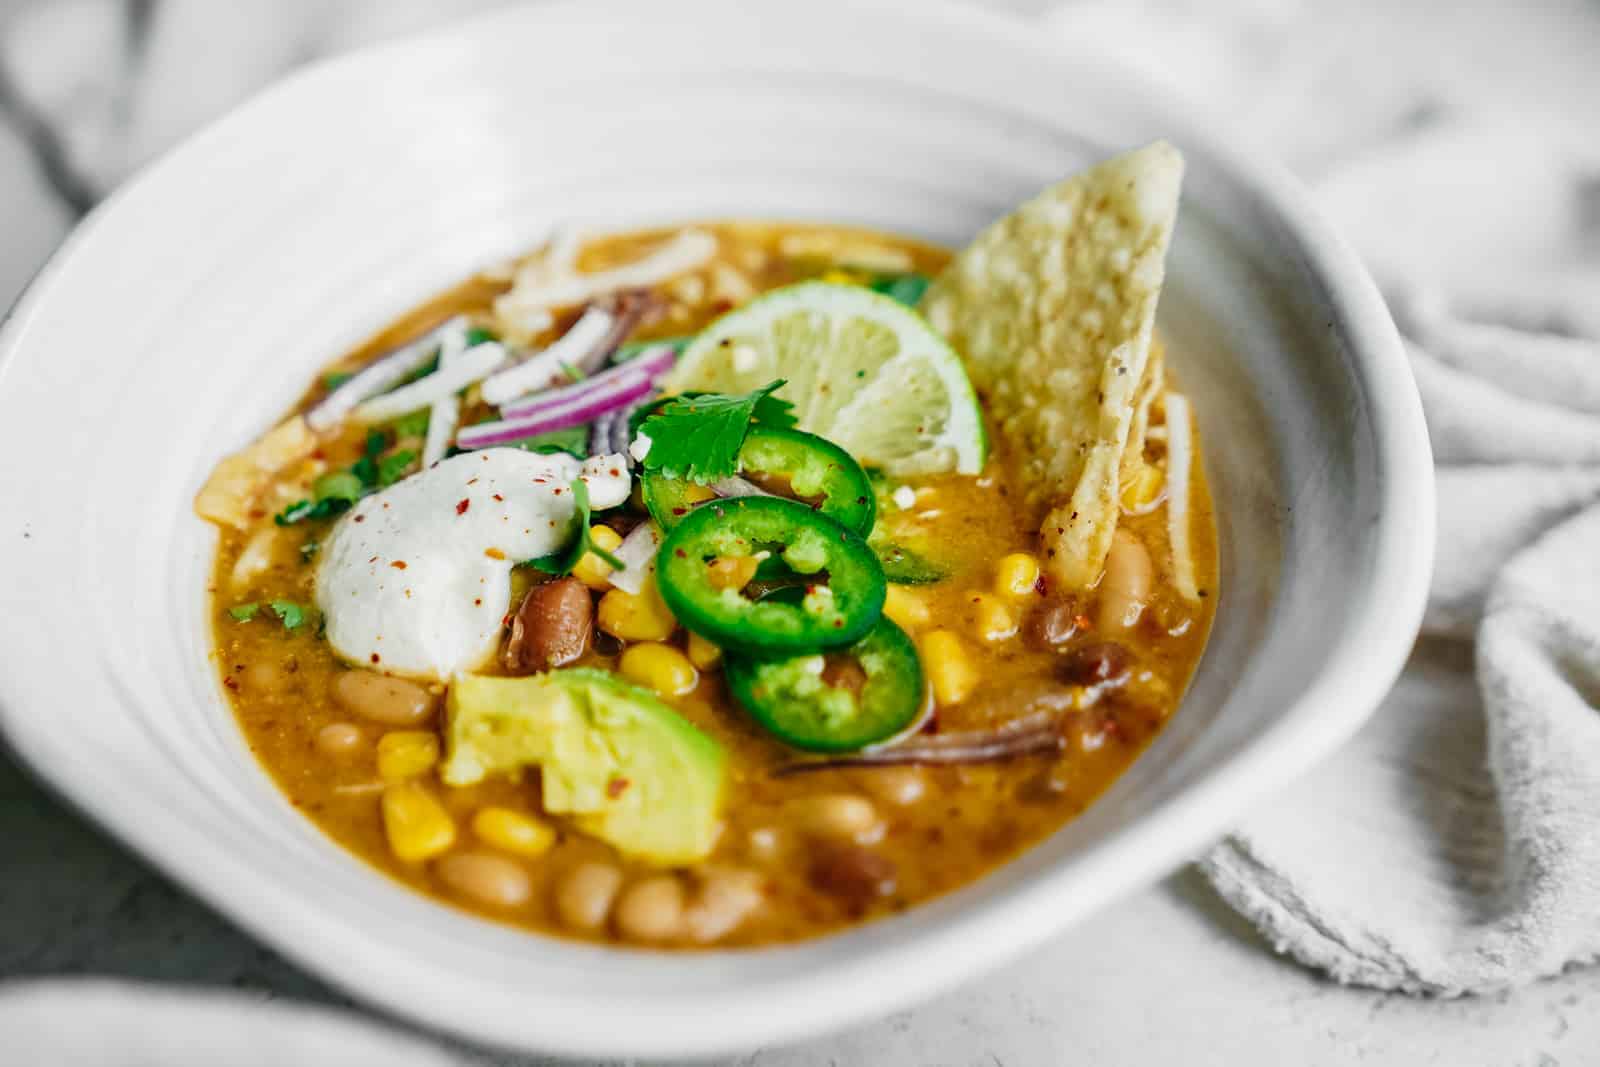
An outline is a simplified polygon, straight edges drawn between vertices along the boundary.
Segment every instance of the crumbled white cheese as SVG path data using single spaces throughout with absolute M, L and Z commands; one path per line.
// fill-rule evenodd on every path
M 652 441 L 645 433 L 638 432 L 629 446 L 629 455 L 637 462 L 642 463 L 649 453 Z
M 909 486 L 902 485 L 894 490 L 892 494 L 892 500 L 899 509 L 908 510 L 916 505 L 916 491 Z

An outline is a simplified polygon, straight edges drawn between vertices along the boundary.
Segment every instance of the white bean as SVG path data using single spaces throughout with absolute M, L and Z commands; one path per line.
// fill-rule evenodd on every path
M 1147 549 L 1131 532 L 1119 528 L 1114 535 L 1098 590 L 1097 619 L 1100 628 L 1110 630 L 1127 630 L 1137 625 L 1149 600 L 1153 581 L 1153 566 Z
M 586 862 L 570 870 L 558 884 L 555 901 L 557 914 L 566 925 L 583 930 L 593 930 L 599 928 L 607 918 L 622 882 L 622 872 L 612 864 L 600 862 Z
M 684 921 L 684 889 L 678 878 L 672 875 L 660 875 L 647 878 L 630 886 L 617 903 L 615 918 L 618 931 L 624 936 L 634 941 L 657 942 L 671 940 L 680 936 Z
M 409 681 L 364 670 L 347 670 L 338 675 L 331 686 L 334 700 L 347 710 L 361 717 L 387 725 L 405 726 L 418 724 L 430 716 L 434 708 L 434 696 L 425 688 Z
M 453 891 L 480 904 L 501 909 L 512 909 L 525 904 L 531 896 L 532 884 L 528 873 L 514 861 L 491 853 L 466 851 L 448 855 L 438 862 L 435 869 L 441 880 Z

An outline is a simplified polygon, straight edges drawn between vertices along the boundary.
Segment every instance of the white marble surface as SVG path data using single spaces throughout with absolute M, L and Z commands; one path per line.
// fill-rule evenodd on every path
M 1331 1064 L 1570 1065 L 1600 1063 L 1600 970 L 1583 971 L 1494 998 L 1431 1002 L 1337 987 L 1276 956 L 1191 873 L 1181 873 L 1066 934 L 1048 948 L 914 1011 L 794 1048 L 759 1050 L 738 1062 L 765 1065 L 855 1064 Z M 0 977 L 97 973 L 248 990 L 252 995 L 345 1003 L 344 999 L 253 942 L 72 814 L 0 755 Z M 1506 4 L 1431 0 L 1282 3 L 1254 1 L 1272 19 L 1291 9 L 1305 40 L 1336 38 L 1369 59 L 1327 80 L 1331 115 L 1341 115 L 1338 138 L 1311 135 L 1285 149 L 1298 166 L 1313 172 L 1327 143 L 1358 144 L 1364 128 L 1376 129 L 1444 101 L 1471 100 L 1514 116 L 1520 109 L 1564 113 L 1581 128 L 1600 130 L 1600 5 L 1593 0 Z M 5 240 L 0 243 L 0 305 L 6 302 L 65 231 L 69 216 L 34 170 L 15 132 L 0 126 L 0 204 L 4 204 Z M 1045 8 L 1043 0 L 999 0 L 1001 6 L 1028 12 Z M 1 17 L 31 0 L 0 0 Z

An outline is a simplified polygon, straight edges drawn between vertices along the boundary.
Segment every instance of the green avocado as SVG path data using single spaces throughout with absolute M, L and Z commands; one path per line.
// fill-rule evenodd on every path
M 581 830 L 609 843 L 624 854 L 664 864 L 690 863 L 705 858 L 715 846 L 725 782 L 725 756 L 720 746 L 651 694 L 599 669 L 574 668 L 526 677 L 461 676 L 451 685 L 448 702 L 447 755 L 441 774 L 452 787 L 470 785 L 493 773 L 516 773 L 526 766 L 539 766 L 544 809 L 550 814 L 570 816 Z

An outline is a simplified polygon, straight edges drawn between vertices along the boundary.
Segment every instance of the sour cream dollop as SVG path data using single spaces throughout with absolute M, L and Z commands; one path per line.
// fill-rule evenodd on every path
M 575 537 L 573 480 L 582 477 L 595 510 L 619 505 L 627 498 L 631 482 L 622 456 L 604 456 L 581 462 L 566 454 L 540 455 L 508 447 L 466 453 L 443 461 L 357 503 L 337 524 L 321 550 L 316 575 L 316 600 L 326 622 L 326 638 L 342 658 L 387 672 L 440 681 L 484 665 L 494 654 L 510 604 L 511 571 L 518 563 L 557 551 Z

